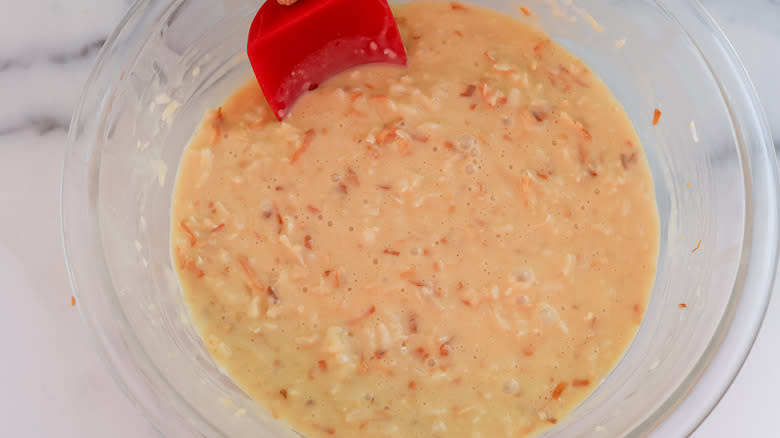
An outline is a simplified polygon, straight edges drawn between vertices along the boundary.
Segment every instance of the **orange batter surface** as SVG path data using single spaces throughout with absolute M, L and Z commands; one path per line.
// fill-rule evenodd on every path
M 200 333 L 214 357 L 246 392 L 276 415 L 309 437 L 523 437 L 554 425 L 592 392 L 625 352 L 642 319 L 654 279 L 659 242 L 659 225 L 650 171 L 636 133 L 620 104 L 586 65 L 544 35 L 508 17 L 470 5 L 417 1 L 394 8 L 409 52 L 409 68 L 371 65 L 341 74 L 304 96 L 283 124 L 275 120 L 254 81 L 232 95 L 219 110 L 210 112 L 182 158 L 173 204 L 173 252 L 183 289 Z

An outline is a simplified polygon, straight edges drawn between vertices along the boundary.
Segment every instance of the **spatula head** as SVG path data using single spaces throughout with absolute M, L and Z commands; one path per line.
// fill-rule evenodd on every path
M 267 0 L 261 7 L 250 28 L 248 44 L 248 55 L 255 74 L 266 98 L 277 118 L 281 120 L 287 115 L 295 102 L 304 93 L 314 89 L 330 77 L 358 65 L 374 63 L 406 64 L 407 58 L 397 25 L 386 0 L 302 0 L 291 6 L 280 5 L 276 0 Z

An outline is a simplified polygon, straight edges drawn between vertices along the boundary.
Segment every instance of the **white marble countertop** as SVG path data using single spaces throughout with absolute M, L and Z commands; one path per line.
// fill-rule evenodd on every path
M 98 49 L 130 4 L 130 0 L 30 0 L 5 3 L 0 21 L 0 276 L 3 280 L 3 304 L 0 311 L 0 341 L 4 355 L 0 364 L 3 386 L 0 401 L 3 437 L 154 437 L 155 431 L 117 388 L 92 346 L 76 310 L 70 306 L 70 293 L 60 243 L 58 212 L 60 175 L 69 118 Z M 754 437 L 780 437 L 780 297 L 774 297 L 758 340 L 736 381 L 716 409 L 693 436 L 697 438 L 745 436 Z M 764 103 L 776 139 L 780 139 L 780 83 L 776 80 L 780 71 L 780 0 L 702 0 L 723 28 L 740 53 Z

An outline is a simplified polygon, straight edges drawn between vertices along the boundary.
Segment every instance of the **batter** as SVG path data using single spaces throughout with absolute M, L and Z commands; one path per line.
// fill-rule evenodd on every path
M 620 104 L 588 67 L 545 35 L 506 16 L 467 4 L 415 0 L 394 9 L 409 53 L 409 68 L 369 65 L 339 75 L 303 97 L 283 123 L 274 119 L 255 81 L 238 90 L 221 108 L 210 112 L 182 158 L 173 203 L 173 255 L 195 323 L 214 358 L 244 390 L 274 414 L 308 437 L 524 437 L 553 426 L 589 395 L 623 355 L 641 322 L 653 283 L 659 244 L 659 226 L 651 175 L 637 135 Z

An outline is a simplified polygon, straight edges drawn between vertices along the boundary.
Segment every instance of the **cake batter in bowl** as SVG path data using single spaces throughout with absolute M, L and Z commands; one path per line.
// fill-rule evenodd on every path
M 512 2 L 479 3 L 539 26 L 601 77 L 632 119 L 655 182 L 661 237 L 657 278 L 644 321 L 626 355 L 589 398 L 542 436 L 638 436 L 652 432 L 662 436 L 683 436 L 694 429 L 726 390 L 748 352 L 761 321 L 774 278 L 777 244 L 777 185 L 771 141 L 757 99 L 732 49 L 697 2 L 622 4 L 589 1 L 587 8 L 540 3 L 529 4 L 530 18 Z M 66 251 L 72 281 L 84 319 L 95 335 L 99 349 L 122 385 L 164 435 L 251 436 L 264 432 L 274 437 L 293 434 L 261 408 L 218 369 L 193 326 L 178 284 L 169 251 L 173 176 L 183 150 L 207 108 L 215 107 L 251 76 L 248 63 L 242 55 L 246 29 L 257 4 L 243 1 L 179 1 L 170 3 L 139 2 L 104 48 L 71 127 L 72 144 L 66 159 L 63 183 L 63 226 Z M 663 113 L 660 123 L 652 125 L 655 108 Z

